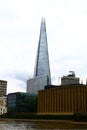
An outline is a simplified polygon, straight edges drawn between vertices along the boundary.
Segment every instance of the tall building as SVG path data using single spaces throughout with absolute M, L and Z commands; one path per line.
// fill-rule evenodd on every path
M 38 47 L 36 61 L 35 69 L 34 73 L 34 77 L 39 76 L 48 76 L 49 80 L 49 84 L 51 84 L 50 68 L 49 65 L 49 57 L 48 52 L 47 39 L 46 30 L 45 19 L 42 19 L 40 31 L 40 34 Z
M 50 69 L 49 60 L 48 47 L 47 42 L 46 27 L 45 20 L 46 19 L 42 18 L 40 32 L 39 42 L 38 47 L 36 61 L 34 73 L 34 75 L 32 79 L 27 80 L 27 91 L 28 93 L 32 93 L 37 94 L 38 92 L 38 90 L 43 90 L 44 88 L 44 86 L 49 85 L 51 84 L 51 80 Z
M 7 86 L 7 81 L 4 80 L 0 80 L 0 97 L 5 96 L 6 96 Z

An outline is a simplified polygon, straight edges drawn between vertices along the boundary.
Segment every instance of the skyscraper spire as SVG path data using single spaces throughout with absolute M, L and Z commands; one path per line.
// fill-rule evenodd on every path
M 45 20 L 46 19 L 42 18 L 40 32 L 39 42 L 38 47 L 36 61 L 35 69 L 34 73 L 34 77 L 39 76 L 48 76 L 49 82 L 50 85 L 51 83 L 50 69 L 49 60 L 49 56 L 48 51 L 47 40 L 46 27 Z
M 46 27 L 45 20 L 46 19 L 42 18 L 40 32 L 40 34 L 37 53 L 36 59 L 36 63 L 35 66 L 34 75 L 32 79 L 27 80 L 27 92 L 33 94 L 38 94 L 38 90 L 42 90 L 45 88 L 43 87 L 51 84 L 50 68 L 49 61 L 48 49 L 47 42 Z

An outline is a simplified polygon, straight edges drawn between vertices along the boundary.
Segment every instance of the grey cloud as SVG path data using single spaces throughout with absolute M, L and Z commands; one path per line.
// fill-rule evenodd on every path
M 4 79 L 9 78 L 11 78 L 22 81 L 22 82 L 26 83 L 27 79 L 31 78 L 30 77 L 29 73 L 25 72 L 10 72 L 6 73 L 8 72 L 2 72 L 4 73 L 0 74 L 0 78 L 2 79 L 6 78 Z
M 18 72 L 20 73 L 15 73 L 14 76 L 15 79 L 20 80 L 24 82 L 27 82 L 25 81 L 29 78 L 29 74 L 25 72 Z

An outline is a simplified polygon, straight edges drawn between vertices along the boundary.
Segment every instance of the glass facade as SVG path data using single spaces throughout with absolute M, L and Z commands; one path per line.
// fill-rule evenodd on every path
M 49 84 L 51 84 L 50 68 L 49 61 L 48 49 L 47 42 L 46 28 L 45 21 L 46 20 L 42 19 L 40 33 L 39 43 L 37 53 L 36 63 L 35 68 L 34 77 L 39 76 L 48 76 L 49 80 Z
M 28 93 L 32 93 L 37 94 L 38 92 L 38 90 L 44 89 L 44 86 L 52 84 L 51 83 L 51 76 L 50 72 L 49 57 L 48 52 L 47 39 L 46 30 L 45 19 L 43 18 L 41 22 L 40 34 L 38 47 L 36 61 L 34 73 L 34 75 L 32 79 L 27 80 L 27 91 Z
M 49 81 L 48 82 L 48 77 L 46 76 L 38 76 L 36 77 L 31 79 L 27 81 L 27 86 L 28 84 L 27 91 L 28 92 L 31 94 L 33 93 L 37 95 L 38 94 L 38 90 L 40 90 L 44 89 L 44 86 L 47 86 Z
M 36 100 L 37 96 L 32 94 L 25 93 L 19 92 L 15 93 L 8 94 L 7 99 L 7 107 L 8 113 L 13 112 L 30 112 L 37 111 L 34 109 L 37 109 L 35 108 L 37 107 L 32 105 L 36 103 L 37 102 L 33 102 Z

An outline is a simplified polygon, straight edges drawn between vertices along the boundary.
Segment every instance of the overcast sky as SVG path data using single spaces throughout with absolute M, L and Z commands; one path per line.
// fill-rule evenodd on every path
M 15 92 L 20 91 L 25 92 L 26 90 L 26 80 L 31 77 L 33 76 L 34 69 L 36 56 L 39 37 L 41 20 L 42 17 L 45 17 L 46 21 L 46 27 L 48 43 L 49 55 L 51 73 L 52 81 L 53 84 L 59 84 L 60 82 L 60 78 L 64 75 L 68 75 L 69 70 L 75 71 L 76 75 L 82 79 L 83 79 L 84 83 L 87 77 L 87 0 L 13 0 L 1 0 L 0 3 L 0 79 L 7 80 L 8 82 L 7 93 Z

